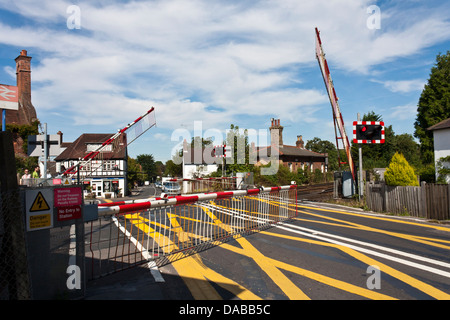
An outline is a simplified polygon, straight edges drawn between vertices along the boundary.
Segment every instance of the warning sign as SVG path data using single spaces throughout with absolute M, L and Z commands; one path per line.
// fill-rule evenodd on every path
M 82 204 L 82 191 L 81 187 L 71 187 L 67 188 L 55 188 L 54 191 L 54 206 L 57 207 L 67 206 L 80 205 Z
M 81 206 L 77 205 L 79 206 L 73 206 L 63 207 L 57 208 L 57 220 L 59 221 L 63 221 L 77 219 L 81 218 Z
M 26 190 L 26 199 L 25 199 L 27 231 L 31 231 L 49 228 L 53 228 L 53 189 L 47 189 L 43 188 L 41 189 L 34 189 Z
M 29 229 L 31 230 L 35 230 L 44 228 L 51 227 L 51 216 L 50 212 L 45 214 L 29 216 Z
M 28 210 L 31 212 L 46 211 L 50 210 L 50 208 L 47 202 L 41 192 L 38 192 L 38 193 L 30 209 Z

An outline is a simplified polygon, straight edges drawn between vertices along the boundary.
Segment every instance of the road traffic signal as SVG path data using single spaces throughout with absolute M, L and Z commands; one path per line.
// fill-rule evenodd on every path
M 362 144 L 381 143 L 385 143 L 385 131 L 384 122 L 378 121 L 353 121 L 353 132 L 354 138 L 352 142 Z

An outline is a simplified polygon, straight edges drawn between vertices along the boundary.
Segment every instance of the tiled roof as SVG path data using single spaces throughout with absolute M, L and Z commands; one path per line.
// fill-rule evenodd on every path
M 311 151 L 306 149 L 300 148 L 294 146 L 282 145 L 284 146 L 278 148 L 279 152 L 279 156 L 291 156 L 304 157 L 315 158 L 319 161 L 323 161 L 327 156 L 323 154 Z M 267 149 L 267 156 L 271 156 L 271 146 L 267 147 L 261 148 L 259 150 L 259 156 L 260 154 L 265 152 L 261 150 Z
M 77 160 L 84 157 L 88 154 L 87 149 L 87 144 L 101 144 L 103 143 L 113 136 L 113 134 L 83 134 L 73 142 L 69 144 L 65 150 L 61 154 L 55 158 L 55 161 L 72 160 Z M 126 134 L 120 136 L 114 144 L 112 152 L 103 152 L 103 159 L 125 159 L 127 154 L 126 149 Z
M 448 118 L 428 128 L 427 130 L 436 130 L 450 128 L 450 118 Z

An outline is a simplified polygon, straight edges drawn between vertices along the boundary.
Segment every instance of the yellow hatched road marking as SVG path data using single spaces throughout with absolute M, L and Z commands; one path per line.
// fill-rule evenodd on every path
M 223 243 L 221 247 L 252 258 L 286 294 L 291 299 L 310 299 L 303 292 L 281 273 L 280 269 L 290 271 L 343 290 L 373 299 L 395 299 L 388 296 L 335 279 L 322 275 L 266 257 L 254 247 L 244 238 L 237 239 L 242 249 Z M 220 285 L 242 299 L 260 299 L 258 297 L 234 281 L 223 276 L 201 263 L 200 256 L 193 255 L 171 263 L 189 287 L 195 299 L 221 299 L 216 290 L 209 284 L 208 280 Z M 450 295 L 410 276 L 370 258 L 363 254 L 344 246 L 319 241 L 281 235 L 263 231 L 263 234 L 280 237 L 289 238 L 293 240 L 306 242 L 333 247 L 343 251 L 357 259 L 371 265 L 377 265 L 386 273 L 412 286 L 437 299 L 450 299 Z M 306 221 L 387 234 L 409 240 L 449 249 L 449 247 L 435 242 L 450 243 L 450 241 L 410 235 L 382 230 L 369 227 L 359 224 L 308 212 L 302 211 L 302 213 L 330 220 L 336 223 L 295 218 L 299 220 Z M 303 206 L 300 207 L 316 210 L 333 212 L 361 217 L 414 225 L 448 231 L 448 228 L 386 218 L 368 216 L 368 215 L 325 209 L 311 208 Z M 176 219 L 177 215 L 168 213 L 169 217 L 172 224 L 184 238 L 196 237 L 192 233 L 183 231 L 181 226 Z M 215 224 L 229 232 L 233 231 L 231 227 L 223 223 L 208 209 L 202 208 L 211 218 Z M 138 222 L 138 228 L 142 227 Z M 142 224 L 148 228 L 147 224 Z
M 283 262 L 270 258 L 266 259 L 274 266 L 309 278 L 314 280 L 337 288 L 342 290 L 362 296 L 368 298 L 372 299 L 385 300 L 391 300 L 395 298 L 393 298 L 368 289 L 362 288 L 336 279 L 313 272 L 302 268 L 287 264 Z M 231 245 L 227 244 L 222 244 L 221 247 L 239 254 L 252 258 L 253 256 L 244 249 L 237 248 Z
M 448 240 L 426 237 L 410 235 L 396 232 L 392 232 L 380 229 L 370 227 L 360 224 L 326 216 L 319 214 L 312 213 L 300 210 L 298 212 L 313 216 L 314 216 L 329 220 L 342 223 L 342 225 L 333 223 L 328 223 L 323 221 L 311 220 L 295 217 L 292 219 L 296 220 L 336 226 L 347 228 L 352 228 L 367 231 L 381 233 L 415 242 L 417 242 L 436 247 L 448 250 L 450 250 L 450 246 L 444 245 L 440 243 L 450 243 L 450 241 Z M 397 223 L 413 225 L 428 228 L 432 228 L 437 230 L 450 232 L 450 227 L 443 227 L 408 221 L 399 221 L 399 220 L 381 217 L 375 217 L 368 215 L 328 209 L 313 208 L 305 206 L 297 206 L 307 209 L 338 213 L 361 217 L 371 219 L 383 220 Z M 292 208 L 286 208 L 290 210 L 295 210 Z M 295 206 L 293 203 L 289 206 Z
M 257 300 L 261 298 L 259 297 L 241 285 L 230 279 L 199 263 L 200 255 L 195 255 L 193 256 L 187 256 L 173 262 L 172 265 L 188 287 L 195 299 L 200 300 L 218 300 L 222 298 L 208 281 L 212 281 L 235 295 L 242 300 Z M 131 222 L 144 232 L 148 234 L 156 231 L 149 227 L 147 223 L 138 222 L 147 220 L 139 216 L 139 214 L 135 214 L 133 215 L 127 215 Z M 170 247 L 165 250 L 168 252 L 173 252 L 179 248 L 172 241 L 162 234 L 157 233 L 153 241 L 159 241 L 160 244 L 165 243 L 169 243 Z
M 248 256 L 252 258 L 259 266 L 277 285 L 291 300 L 309 299 L 309 297 L 301 290 L 290 280 L 277 268 L 273 264 L 271 261 L 255 248 L 244 238 L 237 238 L 236 240 L 242 247 L 246 251 Z M 226 231 L 231 232 L 233 231 L 231 227 L 222 223 L 208 208 L 202 208 L 211 218 L 214 221 L 220 226 L 222 226 Z
M 404 282 L 437 299 L 442 299 L 446 300 L 450 299 L 450 295 L 408 275 L 392 268 L 361 253 L 360 253 L 353 249 L 340 245 L 309 239 L 290 236 L 263 231 L 262 233 L 272 236 L 277 237 L 315 244 L 322 246 L 326 246 L 336 248 L 347 253 L 357 259 L 369 265 L 376 265 L 385 273 L 389 274 L 394 277 Z

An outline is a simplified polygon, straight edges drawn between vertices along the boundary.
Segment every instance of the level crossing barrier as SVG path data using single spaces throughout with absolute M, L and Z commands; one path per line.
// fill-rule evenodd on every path
M 179 178 L 173 178 L 165 181 L 175 182 L 179 184 L 182 190 L 182 194 L 204 193 L 239 189 L 240 186 L 237 186 L 237 177 L 209 177 L 207 178 L 197 178 L 193 179 Z
M 89 279 L 95 278 L 145 263 L 155 266 L 160 266 L 220 244 L 234 238 L 268 228 L 278 222 L 287 220 L 297 215 L 297 185 L 208 193 L 160 198 L 123 201 L 98 205 L 98 220 L 91 222 L 91 227 L 87 228 L 86 247 L 87 271 Z

